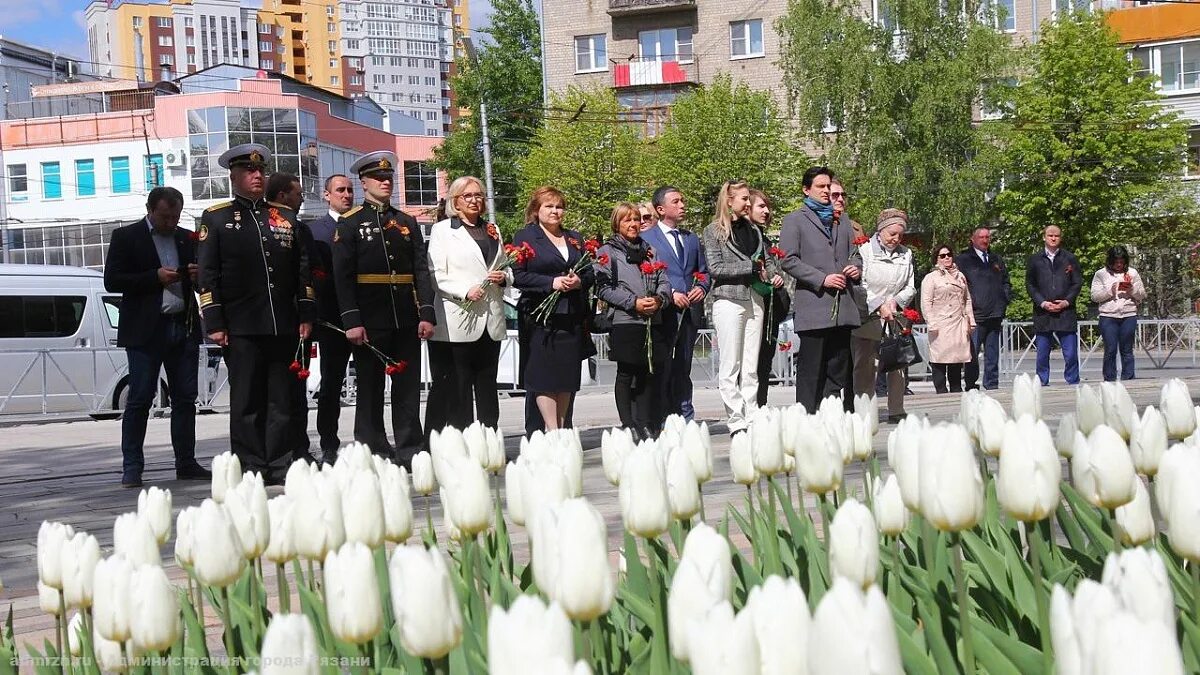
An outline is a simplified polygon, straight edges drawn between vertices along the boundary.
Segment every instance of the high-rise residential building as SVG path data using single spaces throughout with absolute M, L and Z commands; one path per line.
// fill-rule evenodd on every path
M 190 0 L 93 0 L 85 10 L 90 56 L 98 76 L 144 81 L 172 79 L 223 63 L 281 73 L 348 97 L 369 97 L 385 108 L 388 128 L 398 133 L 440 136 L 449 128 L 453 108 L 447 79 L 454 59 L 454 25 L 470 27 L 467 2 L 461 0 Z

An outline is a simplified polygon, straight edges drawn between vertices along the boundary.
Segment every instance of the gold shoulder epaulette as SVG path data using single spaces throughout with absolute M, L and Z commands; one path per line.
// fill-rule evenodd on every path
M 363 208 L 361 204 L 354 207 L 348 211 L 342 214 L 341 217 L 344 218 L 351 216 L 359 211 Z
M 215 204 L 207 208 L 204 212 L 213 212 L 232 206 L 234 202 L 232 201 L 229 201 L 221 203 Z
M 286 209 L 290 211 L 293 210 L 289 206 L 277 202 L 267 201 L 268 205 L 273 207 L 278 208 Z

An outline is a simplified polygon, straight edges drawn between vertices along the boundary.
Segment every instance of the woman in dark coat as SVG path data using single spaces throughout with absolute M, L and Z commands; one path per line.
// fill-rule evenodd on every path
M 534 257 L 513 266 L 514 285 L 521 293 L 518 309 L 524 321 L 530 322 L 529 356 L 524 377 L 525 388 L 536 393 L 536 402 L 547 431 L 562 428 L 573 393 L 579 391 L 581 366 L 589 337 L 584 329 L 590 313 L 588 295 L 594 279 L 591 265 L 579 265 L 586 254 L 581 234 L 562 227 L 565 200 L 561 192 L 552 186 L 543 186 L 534 191 L 526 211 L 527 226 L 514 235 L 513 244 L 517 246 L 527 243 L 534 249 Z M 556 291 L 560 294 L 546 313 L 538 312 L 538 308 Z

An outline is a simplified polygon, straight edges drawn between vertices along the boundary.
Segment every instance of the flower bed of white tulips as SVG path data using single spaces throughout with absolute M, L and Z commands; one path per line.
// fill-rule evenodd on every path
M 796 408 L 759 410 L 748 433 L 734 436 L 730 451 L 732 479 L 745 487 L 745 503 L 705 521 L 703 486 L 714 477 L 707 427 L 672 418 L 659 441 L 635 444 L 625 431 L 604 432 L 601 451 L 605 476 L 618 487 L 625 533 L 615 570 L 603 518 L 582 494 L 582 450 L 577 432 L 537 433 L 505 468 L 502 438 L 481 426 L 436 435 L 409 473 L 352 444 L 333 466 L 292 465 L 283 495 L 269 499 L 260 476 L 242 473 L 232 454 L 216 457 L 211 498 L 172 517 L 171 492 L 150 488 L 139 495 L 138 510 L 115 519 L 113 551 L 104 558 L 95 538 L 61 523 L 44 522 L 37 540 L 42 609 L 58 618 L 57 638 L 29 656 L 64 656 L 62 671 L 318 673 L 344 670 L 419 673 L 766 673 L 1200 673 L 1200 440 L 1190 394 L 1180 380 L 1164 385 L 1159 406 L 1138 413 L 1122 385 L 1078 388 L 1076 412 L 1060 419 L 1055 435 L 1041 419 L 1040 387 L 1023 376 L 1016 382 L 1011 417 L 998 402 L 976 391 L 964 394 L 957 422 L 936 424 L 910 416 L 887 439 L 889 477 L 881 477 L 871 448 L 877 425 L 874 400 L 859 399 L 852 414 L 831 398 L 815 416 Z M 174 558 L 187 574 L 187 586 L 173 586 L 162 569 L 160 549 L 174 536 Z M 224 658 L 213 658 L 202 627 L 211 613 L 221 618 Z M 531 550 L 530 566 L 514 559 L 508 523 L 524 528 Z M 0 645 L 0 670 L 16 656 L 10 612 Z M 439 497 L 450 541 L 435 540 L 430 504 Z M 846 485 L 847 466 L 862 465 L 863 484 Z M 414 520 L 427 520 L 419 541 L 413 541 Z M 729 539 L 738 532 L 749 542 L 743 551 Z M 1154 511 L 1168 531 L 1156 533 Z

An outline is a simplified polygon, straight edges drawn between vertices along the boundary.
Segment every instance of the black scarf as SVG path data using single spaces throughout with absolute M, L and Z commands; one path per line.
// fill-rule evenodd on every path
M 615 250 L 624 252 L 627 262 L 634 265 L 639 265 L 643 262 L 649 259 L 649 247 L 645 241 L 640 236 L 635 240 L 631 242 L 618 234 L 614 234 L 605 242 Z

